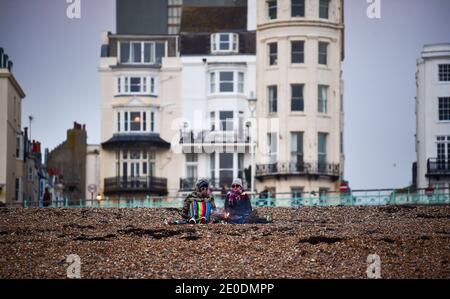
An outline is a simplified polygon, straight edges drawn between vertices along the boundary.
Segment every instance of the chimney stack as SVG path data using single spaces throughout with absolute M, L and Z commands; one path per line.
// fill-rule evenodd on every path
M 3 66 L 3 63 L 4 49 L 2 48 L 0 48 L 0 68 L 4 67 Z
M 3 58 L 2 68 L 6 68 L 8 64 L 9 57 L 6 53 L 5 55 L 4 53 Z
M 12 73 L 13 63 L 12 61 L 8 61 L 8 66 L 7 67 L 10 73 L 11 71 Z

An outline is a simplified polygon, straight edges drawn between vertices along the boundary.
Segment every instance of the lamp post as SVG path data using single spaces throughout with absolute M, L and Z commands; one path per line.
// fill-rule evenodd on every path
M 253 132 L 257 133 L 256 132 L 256 125 L 255 116 L 257 101 L 256 97 L 255 97 L 253 92 L 252 91 L 251 96 L 248 100 L 249 109 L 251 113 L 251 120 L 249 123 L 250 144 L 251 148 L 250 150 L 251 156 L 251 193 L 255 195 L 255 188 L 256 160 L 255 155 L 256 157 L 256 143 L 255 141 Z

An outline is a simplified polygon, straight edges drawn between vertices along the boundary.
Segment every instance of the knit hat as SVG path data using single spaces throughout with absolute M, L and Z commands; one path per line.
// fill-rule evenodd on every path
M 209 186 L 209 182 L 205 179 L 199 179 L 196 184 L 197 189 L 200 190 L 202 189 L 200 188 L 208 188 Z
M 242 182 L 243 181 L 239 178 L 235 178 L 237 179 L 234 179 L 232 185 L 238 185 L 242 187 L 243 187 Z

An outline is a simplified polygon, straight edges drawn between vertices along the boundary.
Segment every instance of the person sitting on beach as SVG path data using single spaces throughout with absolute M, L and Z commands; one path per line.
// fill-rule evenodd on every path
M 228 192 L 225 202 L 225 210 L 226 216 L 228 223 L 235 224 L 241 224 L 245 223 L 251 214 L 252 210 L 251 201 L 247 193 L 246 194 L 243 190 L 242 180 L 238 178 L 233 181 L 231 191 Z
M 211 193 L 209 189 L 209 182 L 205 179 L 199 179 L 196 184 L 196 189 L 185 198 L 183 208 L 182 207 L 181 215 L 186 223 L 194 224 L 199 223 L 206 223 L 210 222 L 210 217 L 212 213 L 216 208 L 214 198 Z

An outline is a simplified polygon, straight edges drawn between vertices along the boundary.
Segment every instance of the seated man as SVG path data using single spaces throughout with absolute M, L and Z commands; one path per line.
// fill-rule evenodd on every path
M 252 211 L 251 201 L 248 195 L 243 191 L 242 180 L 238 178 L 233 181 L 231 192 L 230 190 L 227 195 L 225 202 L 225 211 L 228 222 L 234 224 L 241 224 L 245 223 L 250 216 Z
M 194 191 L 186 197 L 181 214 L 184 220 L 185 221 L 191 224 L 200 223 L 209 223 L 212 211 L 216 209 L 213 196 L 210 194 L 208 181 L 205 179 L 201 179 L 197 181 L 195 191 Z

